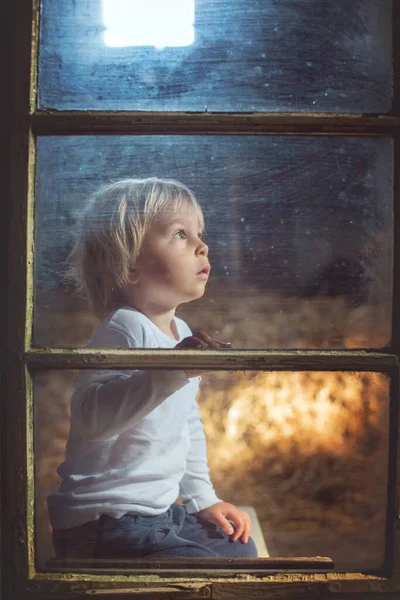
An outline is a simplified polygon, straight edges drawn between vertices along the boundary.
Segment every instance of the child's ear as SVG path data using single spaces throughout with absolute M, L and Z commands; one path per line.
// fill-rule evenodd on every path
M 134 284 L 138 283 L 140 276 L 139 270 L 136 268 L 133 267 L 129 269 L 129 276 L 128 274 L 129 283 Z

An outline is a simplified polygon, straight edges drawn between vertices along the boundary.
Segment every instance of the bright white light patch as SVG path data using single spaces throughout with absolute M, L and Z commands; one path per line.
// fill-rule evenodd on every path
M 194 0 L 103 0 L 103 18 L 106 29 L 104 36 L 106 45 L 112 47 L 135 46 L 155 46 L 156 48 L 188 46 L 194 42 L 194 25 L 195 11 Z

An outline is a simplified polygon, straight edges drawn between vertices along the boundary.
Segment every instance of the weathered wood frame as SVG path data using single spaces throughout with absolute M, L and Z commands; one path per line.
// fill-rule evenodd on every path
M 13 0 L 14 27 L 9 29 L 7 39 L 13 47 L 11 145 L 9 204 L 10 217 L 2 233 L 9 233 L 9 300 L 6 386 L 1 395 L 2 484 L 1 521 L 4 599 L 80 597 L 90 593 L 103 597 L 206 598 L 324 598 L 336 593 L 341 599 L 354 598 L 397 597 L 400 590 L 400 462 L 399 409 L 400 301 L 400 189 L 400 3 L 394 0 L 394 63 L 395 69 L 393 109 L 391 115 L 312 114 L 212 114 L 73 112 L 35 111 L 39 0 Z M 381 352 L 355 351 L 230 351 L 225 353 L 192 351 L 109 351 L 37 349 L 31 347 L 33 272 L 33 227 L 35 140 L 37 135 L 86 134 L 238 134 L 255 135 L 282 134 L 392 136 L 395 148 L 394 189 L 395 243 L 392 343 Z M 173 368 L 179 364 L 180 368 L 292 370 L 323 370 L 378 371 L 387 373 L 391 380 L 391 403 L 387 549 L 384 572 L 378 574 L 280 571 L 278 562 L 248 573 L 245 568 L 222 570 L 217 566 L 178 572 L 167 569 L 139 574 L 40 573 L 35 570 L 33 418 L 31 375 L 39 368 L 99 368 L 131 366 Z

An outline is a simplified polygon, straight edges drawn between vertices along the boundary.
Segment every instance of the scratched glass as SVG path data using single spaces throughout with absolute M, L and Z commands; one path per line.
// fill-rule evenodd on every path
M 393 0 L 265 0 L 258 2 L 243 0 L 146 0 L 41 0 L 38 108 L 115 110 L 248 112 L 265 111 L 384 113 L 390 111 L 392 98 L 391 22 Z
M 72 347 L 85 345 L 97 324 L 85 297 L 68 278 L 68 260 L 82 212 L 92 195 L 100 186 L 122 178 L 157 176 L 178 179 L 194 191 L 204 211 L 207 241 L 212 269 L 203 298 L 178 306 L 177 315 L 186 319 L 193 330 L 200 328 L 238 348 L 365 348 L 382 347 L 389 343 L 391 327 L 393 208 L 392 141 L 386 137 L 266 136 L 90 136 L 70 137 L 39 137 L 37 159 L 36 192 L 34 344 L 40 346 Z
M 382 567 L 384 561 L 387 500 L 389 381 L 385 375 L 378 373 L 320 372 L 230 372 L 216 371 L 202 376 L 197 400 L 206 436 L 211 481 L 219 499 L 253 510 L 253 534 L 261 556 L 327 556 L 334 560 L 336 569 L 366 571 Z M 62 480 L 57 468 L 65 459 L 65 447 L 70 425 L 70 403 L 78 372 L 49 370 L 34 375 L 35 429 L 36 537 L 37 567 L 46 570 L 46 562 L 54 556 L 46 497 Z M 125 442 L 136 430 L 150 428 L 154 439 L 156 411 L 166 410 L 165 404 L 158 407 L 143 421 L 125 432 Z M 75 477 L 85 486 L 85 463 L 79 460 Z M 83 554 L 83 538 L 76 538 L 71 554 Z M 93 455 L 106 456 L 97 451 L 102 441 L 92 441 L 91 448 Z M 117 373 L 103 370 L 99 373 L 112 379 Z M 121 465 L 129 454 L 127 448 L 121 456 Z M 64 492 L 73 481 L 64 483 Z M 87 492 L 94 487 L 89 480 Z

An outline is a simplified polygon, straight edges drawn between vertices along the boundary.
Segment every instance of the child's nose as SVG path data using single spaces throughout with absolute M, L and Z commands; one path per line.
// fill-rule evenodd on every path
M 203 240 L 200 240 L 198 248 L 198 254 L 201 255 L 208 256 L 208 247 Z

